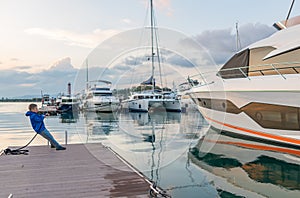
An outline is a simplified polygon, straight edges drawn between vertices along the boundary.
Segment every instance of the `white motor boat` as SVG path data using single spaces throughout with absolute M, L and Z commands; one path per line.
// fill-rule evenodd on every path
M 189 93 L 203 115 L 212 126 L 225 132 L 229 132 L 233 135 L 240 137 L 273 143 L 277 143 L 300 147 L 300 87 L 299 83 L 300 77 L 300 23 L 293 23 L 293 25 L 287 26 L 267 38 L 257 42 L 247 47 L 234 55 L 216 74 L 214 81 L 205 80 L 205 83 L 192 87 Z
M 85 97 L 83 101 L 83 108 L 85 111 L 106 112 L 113 112 L 118 110 L 119 105 L 119 101 L 117 97 L 113 96 L 113 94 L 110 88 L 111 86 L 111 82 L 102 80 L 99 80 L 95 81 L 90 81 L 90 83 L 94 82 L 95 84 L 91 87 L 88 88 L 85 94 Z M 102 85 L 99 84 L 101 83 Z

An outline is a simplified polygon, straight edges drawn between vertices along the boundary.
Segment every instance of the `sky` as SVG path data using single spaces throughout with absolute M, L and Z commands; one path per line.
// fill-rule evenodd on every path
M 86 59 L 98 45 L 116 35 L 135 28 L 141 28 L 148 25 L 146 16 L 148 0 L 25 0 L 0 0 L 0 97 L 13 97 L 27 95 L 38 95 L 42 91 L 52 93 L 58 93 L 66 90 L 66 85 L 69 81 L 73 82 Z M 206 47 L 214 60 L 218 64 L 224 63 L 235 51 L 235 23 L 239 22 L 241 43 L 245 46 L 260 39 L 264 38 L 275 32 L 272 24 L 277 21 L 285 19 L 291 2 L 290 0 L 245 0 L 241 1 L 235 0 L 212 0 L 208 1 L 200 0 L 154 0 L 156 20 L 158 26 L 171 29 L 193 38 L 202 45 Z M 300 2 L 296 1 L 291 17 L 300 14 Z M 104 68 L 96 68 L 94 73 Z

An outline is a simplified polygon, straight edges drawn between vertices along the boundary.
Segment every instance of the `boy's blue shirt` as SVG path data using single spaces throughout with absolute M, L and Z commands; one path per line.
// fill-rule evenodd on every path
M 44 115 L 40 115 L 34 112 L 30 111 L 27 111 L 25 115 L 30 117 L 31 124 L 33 129 L 38 133 L 40 133 L 46 129 L 46 128 L 43 121 L 45 117 Z

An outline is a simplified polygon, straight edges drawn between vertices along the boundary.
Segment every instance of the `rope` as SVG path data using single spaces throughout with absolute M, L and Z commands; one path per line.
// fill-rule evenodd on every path
M 26 145 L 16 149 L 12 149 L 8 148 L 4 150 L 3 149 L 0 153 L 2 156 L 3 152 L 5 155 L 18 155 L 22 154 L 24 155 L 28 155 L 29 150 L 25 150 L 23 149 L 30 145 L 33 140 L 35 139 L 38 134 L 37 132 L 33 137 Z

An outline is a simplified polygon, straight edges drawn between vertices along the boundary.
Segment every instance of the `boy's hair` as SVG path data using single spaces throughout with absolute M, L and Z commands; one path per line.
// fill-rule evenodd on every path
M 37 105 L 32 103 L 32 104 L 29 105 L 28 108 L 30 111 L 35 108 L 37 107 Z

